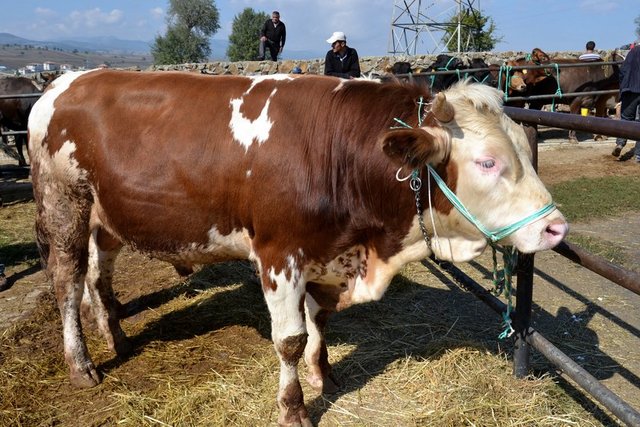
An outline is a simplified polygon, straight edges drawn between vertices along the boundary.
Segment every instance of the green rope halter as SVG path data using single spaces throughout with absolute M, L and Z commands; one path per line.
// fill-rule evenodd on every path
M 556 208 L 555 204 L 552 202 L 546 205 L 542 208 L 526 217 L 510 225 L 502 227 L 494 231 L 490 231 L 473 216 L 466 208 L 458 198 L 448 187 L 444 181 L 440 177 L 431 165 L 427 165 L 429 172 L 433 177 L 436 182 L 443 193 L 459 212 L 481 232 L 490 242 L 494 243 L 508 236 L 523 227 L 530 224 Z

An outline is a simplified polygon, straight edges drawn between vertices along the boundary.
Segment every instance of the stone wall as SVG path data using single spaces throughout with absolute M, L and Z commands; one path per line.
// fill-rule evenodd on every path
M 303 73 L 322 74 L 324 69 L 324 59 L 314 59 L 312 60 L 285 60 L 276 62 L 266 61 L 220 62 L 199 63 L 152 66 L 147 70 L 176 70 L 196 72 L 207 74 L 256 75 L 264 75 L 280 73 L 290 73 L 294 67 L 300 67 Z M 434 62 L 437 55 L 427 55 L 370 57 L 360 57 L 361 70 L 364 75 L 377 74 L 385 74 L 393 63 L 401 61 L 409 62 L 413 69 L 426 68 Z M 468 63 L 470 58 L 482 58 L 487 64 L 502 64 L 506 61 L 524 57 L 529 53 L 508 51 L 506 52 L 490 52 L 466 53 L 458 56 Z M 551 58 L 577 58 L 582 52 L 575 51 L 573 52 L 547 52 Z M 606 58 L 610 57 L 610 52 L 600 51 L 601 57 Z

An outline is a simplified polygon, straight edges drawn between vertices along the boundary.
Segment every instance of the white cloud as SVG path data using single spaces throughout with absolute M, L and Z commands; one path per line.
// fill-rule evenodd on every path
M 38 7 L 35 9 L 35 13 L 38 17 L 43 18 L 51 18 L 57 16 L 56 12 L 52 10 L 47 8 Z
M 70 13 L 69 17 L 74 28 L 96 28 L 105 25 L 109 26 L 120 23 L 123 20 L 124 14 L 120 9 L 114 9 L 109 12 L 103 12 L 100 8 L 88 9 L 90 10 L 79 11 L 75 10 Z
M 157 8 L 154 8 L 149 11 L 152 18 L 157 19 L 161 19 L 163 18 L 165 13 L 163 9 L 159 7 L 155 7 Z
M 579 5 L 583 9 L 592 12 L 601 12 L 599 13 L 611 11 L 617 9 L 619 5 L 617 1 L 590 0 L 585 0 Z

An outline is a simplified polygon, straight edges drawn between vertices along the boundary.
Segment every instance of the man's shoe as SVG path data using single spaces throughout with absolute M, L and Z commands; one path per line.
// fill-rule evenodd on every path
M 265 57 L 264 59 L 264 56 L 259 56 L 255 59 L 258 61 L 264 61 Z
M 636 156 L 635 158 L 635 162 L 638 163 L 640 163 L 640 156 Z
M 621 154 L 622 148 L 621 146 L 616 146 L 612 152 L 612 156 L 617 157 Z

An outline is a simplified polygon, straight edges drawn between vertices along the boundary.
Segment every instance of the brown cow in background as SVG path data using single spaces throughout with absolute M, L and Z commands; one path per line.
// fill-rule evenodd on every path
M 579 64 L 584 62 L 577 59 L 563 58 L 551 58 L 539 48 L 534 48 L 530 59 L 524 58 L 514 61 L 513 65 L 549 65 L 549 68 L 524 69 L 524 73 L 527 86 L 526 96 L 559 94 L 619 89 L 618 65 L 597 65 L 600 61 L 592 61 L 593 66 L 575 67 L 562 68 L 562 65 Z M 606 104 L 608 99 L 617 96 L 614 94 L 607 95 L 591 95 L 564 97 L 555 100 L 555 103 L 569 104 L 571 114 L 579 114 L 582 108 L 595 109 L 597 117 L 606 117 Z M 542 99 L 529 101 L 529 108 L 540 110 L 543 106 L 554 102 L 549 99 Z M 569 130 L 569 142 L 577 143 L 575 131 Z M 515 106 L 524 106 L 524 101 L 516 101 L 508 104 Z M 615 51 L 613 55 L 615 61 L 616 55 Z
M 26 131 L 29 114 L 38 97 L 30 97 L 26 98 L 16 98 L 0 99 L 0 126 L 15 131 Z M 41 94 L 43 89 L 32 79 L 24 77 L 17 77 L 9 76 L 0 78 L 0 95 L 10 95 Z M 23 153 L 23 147 L 27 147 L 27 138 L 26 134 L 15 134 L 14 138 L 18 156 L 19 166 L 26 166 L 26 160 Z M 8 145 L 8 140 L 7 136 L 3 134 L 2 138 L 4 143 Z

